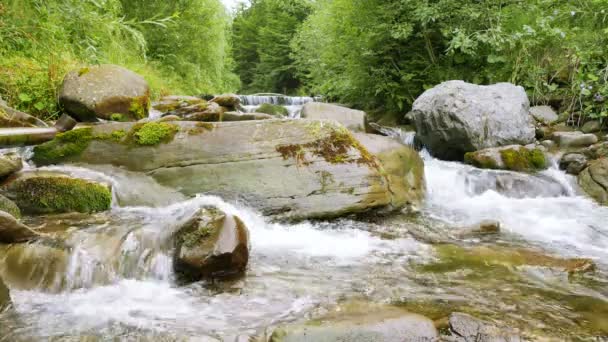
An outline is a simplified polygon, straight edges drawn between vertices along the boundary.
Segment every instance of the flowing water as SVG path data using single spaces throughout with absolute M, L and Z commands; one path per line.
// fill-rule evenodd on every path
M 606 274 L 608 255 L 608 210 L 579 195 L 573 179 L 554 167 L 533 178 L 507 172 L 483 171 L 457 163 L 438 161 L 422 151 L 428 192 L 426 203 L 418 215 L 399 214 L 380 219 L 343 219 L 326 222 L 274 223 L 248 207 L 247 203 L 228 203 L 220 198 L 202 195 L 189 199 L 144 175 L 109 166 L 76 165 L 44 168 L 113 184 L 113 205 L 111 211 L 94 215 L 62 215 L 26 219 L 27 223 L 48 232 L 60 232 L 64 244 L 45 242 L 1 248 L 1 273 L 10 287 L 14 307 L 0 316 L 0 341 L 80 341 L 83 336 L 96 340 L 144 340 L 179 341 L 194 337 L 234 341 L 236 336 L 258 336 L 268 327 L 316 317 L 337 303 L 352 298 L 399 305 L 434 318 L 457 309 L 523 329 L 529 337 L 550 336 L 561 339 L 608 337 L 608 282 Z M 170 236 L 202 205 L 214 205 L 243 219 L 251 234 L 251 258 L 245 278 L 224 282 L 204 282 L 183 286 L 176 286 L 172 269 Z M 599 270 L 587 275 L 573 275 L 548 267 L 487 265 L 454 253 L 447 259 L 443 253 L 446 241 L 462 249 L 488 245 L 490 249 L 531 248 L 556 256 L 594 258 Z M 487 219 L 500 220 L 504 232 L 496 240 L 473 239 L 458 241 L 449 240 L 452 230 Z M 414 135 L 396 131 L 392 133 L 412 145 Z
M 307 103 L 321 100 L 321 97 L 292 97 L 279 94 L 257 94 L 255 95 L 244 95 L 240 96 L 241 99 L 241 103 L 247 112 L 255 112 L 261 105 L 266 103 L 271 104 L 284 106 L 288 110 L 290 118 L 299 118 L 301 111 L 303 105 Z

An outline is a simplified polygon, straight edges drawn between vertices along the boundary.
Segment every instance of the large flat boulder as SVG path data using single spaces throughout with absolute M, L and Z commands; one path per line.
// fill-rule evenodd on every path
M 367 117 L 365 112 L 344 107 L 332 104 L 316 102 L 309 102 L 304 105 L 301 112 L 301 117 L 307 119 L 316 120 L 320 120 L 324 119 L 329 120 L 335 120 L 337 121 L 352 131 L 359 132 L 366 132 L 366 123 Z
M 132 171 L 145 172 L 163 185 L 172 187 L 187 195 L 202 193 L 216 194 L 231 199 L 238 198 L 269 215 L 285 218 L 329 217 L 364 211 L 375 208 L 400 208 L 408 202 L 418 202 L 415 198 L 398 199 L 404 195 L 398 191 L 391 191 L 391 185 L 379 159 L 372 154 L 341 125 L 334 121 L 290 120 L 264 120 L 255 121 L 210 123 L 192 122 L 148 123 L 144 124 L 120 123 L 98 125 L 65 133 L 53 141 L 37 146 L 34 150 L 33 160 L 40 165 L 70 162 L 117 165 Z M 413 167 L 404 161 L 403 168 Z M 422 169 L 411 174 L 422 175 Z M 416 161 L 416 167 L 422 168 L 421 162 Z M 142 141 L 151 142 L 143 146 Z
M 75 118 L 81 121 L 97 121 L 97 118 L 120 121 L 137 120 L 147 117 L 150 104 L 150 88 L 143 77 L 125 68 L 115 65 L 99 65 L 81 68 L 70 72 L 65 76 L 59 94 L 59 101 L 63 108 Z
M 430 153 L 441 159 L 450 160 L 462 160 L 466 153 L 488 148 L 512 145 L 526 145 L 535 141 L 535 130 L 532 117 L 529 112 L 529 100 L 523 88 L 507 83 L 503 83 L 487 86 L 482 86 L 466 83 L 462 81 L 448 81 L 426 91 L 414 102 L 411 114 L 417 131 L 417 138 L 429 149 Z

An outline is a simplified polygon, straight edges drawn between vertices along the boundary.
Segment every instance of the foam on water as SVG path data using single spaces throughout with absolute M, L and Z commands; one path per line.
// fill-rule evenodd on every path
M 567 255 L 577 255 L 594 257 L 600 260 L 608 260 L 608 233 L 605 223 L 608 219 L 608 208 L 597 205 L 591 200 L 582 196 L 577 196 L 572 180 L 561 171 L 554 167 L 542 173 L 568 189 L 569 195 L 556 197 L 514 198 L 505 196 L 491 189 L 478 195 L 470 192 L 464 176 L 471 176 L 473 168 L 465 165 L 437 160 L 428 156 L 425 159 L 425 172 L 428 190 L 427 209 L 428 214 L 447 221 L 456 226 L 474 224 L 482 220 L 491 219 L 500 221 L 505 231 L 511 232 L 531 241 L 536 242 Z

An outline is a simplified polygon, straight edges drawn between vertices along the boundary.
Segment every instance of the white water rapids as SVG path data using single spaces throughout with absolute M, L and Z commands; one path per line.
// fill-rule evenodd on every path
M 236 335 L 260 333 L 265 327 L 304 318 L 316 311 L 349 297 L 362 297 L 385 302 L 421 297 L 459 298 L 478 303 L 487 303 L 494 295 L 443 286 L 430 287 L 416 275 L 414 267 L 434 259 L 432 246 L 411 237 L 407 232 L 419 224 L 405 216 L 380 223 L 363 222 L 346 219 L 325 222 L 290 224 L 273 223 L 247 207 L 246 203 L 227 203 L 220 198 L 202 195 L 189 200 L 173 190 L 159 185 L 150 177 L 113 167 L 80 165 L 43 168 L 112 184 L 114 201 L 111 211 L 88 220 L 77 217 L 57 219 L 57 225 L 72 228 L 67 269 L 67 283 L 61 288 L 12 289 L 11 294 L 18 317 L 10 326 L 9 340 L 20 338 L 78 340 L 78 336 L 100 336 L 131 340 L 144 336 L 152 340 L 179 340 L 183 338 L 204 336 L 232 341 Z M 505 240 L 516 240 L 542 247 L 558 255 L 592 257 L 604 270 L 608 259 L 608 210 L 577 194 L 573 179 L 553 167 L 542 174 L 543 179 L 558 190 L 548 193 L 526 187 L 515 196 L 502 194 L 496 189 L 495 171 L 482 171 L 457 163 L 438 161 L 424 153 L 425 171 L 428 193 L 421 215 L 424 220 L 438 223 L 447 229 L 469 225 L 487 219 L 501 221 Z M 241 218 L 250 230 L 251 242 L 250 266 L 244 279 L 225 283 L 200 283 L 181 287 L 174 284 L 168 240 L 173 230 L 202 205 L 214 205 Z M 606 300 L 607 293 L 598 293 L 585 289 L 584 293 Z M 406 143 L 412 143 L 412 135 L 400 134 Z

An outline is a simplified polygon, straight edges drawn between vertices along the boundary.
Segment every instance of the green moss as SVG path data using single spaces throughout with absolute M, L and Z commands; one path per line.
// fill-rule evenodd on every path
M 137 120 L 143 119 L 143 118 L 147 117 L 150 106 L 149 94 L 143 96 L 135 97 L 132 101 L 129 109 L 129 113 Z
M 80 77 L 90 72 L 90 68 L 88 67 L 84 67 L 80 69 L 78 73 L 79 77 Z
M 149 122 L 147 123 L 134 125 L 130 132 L 128 134 L 129 139 L 128 140 L 137 145 L 152 146 L 162 143 L 166 143 L 170 142 L 179 130 L 179 126 L 164 122 Z
M 527 171 L 525 172 L 541 170 L 545 168 L 547 163 L 544 153 L 539 149 L 532 149 L 532 150 L 522 147 L 518 149 L 512 148 L 500 150 L 500 154 L 506 169 L 516 171 Z
M 33 161 L 38 165 L 45 165 L 57 163 L 67 160 L 71 157 L 78 156 L 86 149 L 93 138 L 92 132 L 92 128 L 88 127 L 74 130 L 58 134 L 53 140 L 34 147 Z
M 469 152 L 465 154 L 464 159 L 465 163 L 479 168 L 486 169 L 500 169 L 494 158 L 490 157 L 478 152 Z
M 127 136 L 127 132 L 123 130 L 116 130 L 110 133 L 95 134 L 93 137 L 94 140 L 108 140 L 116 142 L 122 142 L 125 137 Z
M 256 111 L 256 112 L 273 115 L 276 116 L 282 116 L 284 117 L 289 115 L 289 111 L 283 106 L 266 103 L 263 103 Z
M 364 164 L 381 170 L 380 165 L 376 158 L 359 143 L 346 128 L 342 127 L 330 126 L 328 134 L 324 137 L 309 143 L 303 144 L 280 145 L 276 147 L 276 151 L 280 153 L 285 160 L 292 158 L 296 159 L 299 165 L 309 165 L 311 162 L 306 159 L 307 152 L 320 157 L 332 164 L 338 164 L 351 163 Z M 358 156 L 352 155 L 351 152 L 353 149 L 358 151 Z M 315 130 L 315 136 L 324 134 Z M 321 126 L 320 130 L 324 129 Z
M 0 211 L 2 211 L 6 212 L 10 214 L 14 217 L 18 219 L 22 218 L 21 217 L 21 212 L 17 205 L 14 202 L 7 198 L 2 195 L 0 195 Z
M 188 134 L 191 135 L 197 135 L 202 134 L 206 132 L 212 131 L 215 129 L 215 125 L 211 123 L 207 122 L 196 122 L 195 127 L 188 130 Z
M 110 120 L 112 121 L 123 122 L 128 121 L 123 114 L 118 113 L 114 113 L 110 115 Z
M 100 184 L 80 179 L 58 176 L 39 176 L 17 181 L 10 186 L 12 194 L 15 194 L 15 201 L 19 207 L 28 212 L 38 214 L 75 212 L 90 213 L 107 210 L 110 208 L 112 196 L 108 187 Z

